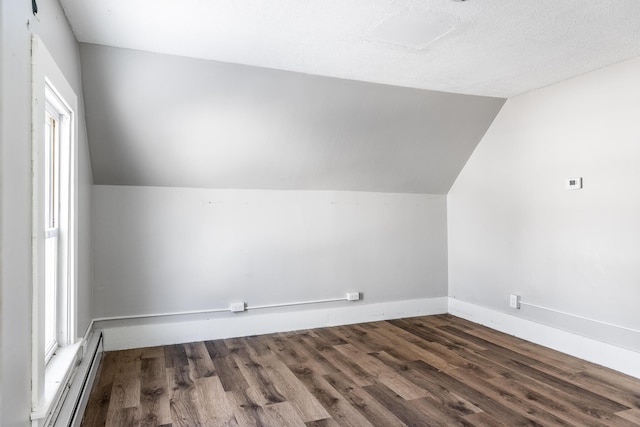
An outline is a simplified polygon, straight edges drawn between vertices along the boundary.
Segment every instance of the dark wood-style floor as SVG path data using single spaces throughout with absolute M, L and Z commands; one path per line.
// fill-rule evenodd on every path
M 85 414 L 82 426 L 370 426 L 460 426 L 526 425 L 627 426 L 640 425 L 640 380 L 562 354 L 448 315 L 441 315 L 372 323 L 105 353 Z

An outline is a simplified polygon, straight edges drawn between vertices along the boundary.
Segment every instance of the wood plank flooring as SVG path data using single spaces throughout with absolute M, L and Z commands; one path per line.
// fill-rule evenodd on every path
M 335 426 L 634 426 L 640 425 L 640 380 L 530 343 L 448 315 L 440 315 L 354 325 L 105 353 L 83 420 L 83 426 L 306 426 L 310 427 Z

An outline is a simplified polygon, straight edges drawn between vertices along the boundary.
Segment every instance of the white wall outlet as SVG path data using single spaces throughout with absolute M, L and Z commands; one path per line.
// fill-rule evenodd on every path
M 241 312 L 245 311 L 245 303 L 243 302 L 237 302 L 235 303 L 231 303 L 230 306 L 230 311 L 235 312 Z
M 520 309 L 521 304 L 520 302 L 521 298 L 520 296 L 515 294 L 511 294 L 509 304 L 511 308 Z
M 574 190 L 581 189 L 582 187 L 582 178 L 580 177 L 570 177 L 572 178 L 567 178 L 566 185 L 566 189 L 570 190 Z
M 355 301 L 360 300 L 360 293 L 358 292 L 351 292 L 347 293 L 347 300 L 350 301 Z

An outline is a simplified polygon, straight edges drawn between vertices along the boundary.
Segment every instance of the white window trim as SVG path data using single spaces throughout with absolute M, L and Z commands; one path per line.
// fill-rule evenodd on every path
M 45 117 L 45 137 L 44 141 L 45 165 L 44 176 L 45 181 L 44 190 L 45 196 L 44 200 L 45 206 L 45 282 L 46 286 L 45 297 L 45 358 L 45 365 L 49 361 L 59 346 L 57 313 L 59 309 L 58 304 L 59 288 L 59 265 L 58 254 L 60 247 L 59 240 L 60 234 L 60 196 L 62 188 L 60 181 L 62 172 L 60 168 L 60 150 L 62 143 L 62 126 L 68 127 L 69 122 L 63 124 L 63 117 L 68 113 L 67 109 L 58 102 L 50 102 L 50 98 L 55 96 L 47 83 L 45 94 L 46 98 Z M 51 285 L 49 280 L 54 280 L 53 293 L 49 295 Z M 52 326 L 47 324 L 51 321 L 52 316 L 55 324 L 53 328 L 49 331 Z M 53 302 L 52 313 L 48 313 L 50 302 Z M 53 177 L 54 183 L 48 181 Z M 48 331 L 53 335 L 48 335 Z
M 60 249 L 56 255 L 58 265 L 57 270 L 58 275 L 56 291 L 59 296 L 56 300 L 56 324 L 55 350 L 59 347 L 63 347 L 74 342 L 73 336 L 75 319 L 74 301 L 75 297 L 74 286 L 75 279 L 73 265 L 74 265 L 73 246 L 69 243 L 74 241 L 75 231 L 72 226 L 74 221 L 72 208 L 76 189 L 72 185 L 75 172 L 72 167 L 73 154 L 72 149 L 74 145 L 73 136 L 74 112 L 47 77 L 45 83 L 46 111 L 57 120 L 58 128 L 58 135 L 57 160 L 59 172 L 58 179 L 58 208 L 57 223 L 52 230 L 45 226 L 45 239 L 49 239 L 51 233 L 57 237 L 57 244 Z M 50 357 L 44 358 L 47 362 Z
M 78 210 L 77 147 L 78 124 L 75 115 L 78 110 L 78 103 L 76 95 L 50 54 L 38 36 L 34 34 L 32 38 L 32 204 L 33 211 L 32 254 L 33 269 L 32 334 L 32 426 L 42 426 L 47 422 L 64 392 L 65 381 L 60 382 L 60 378 L 65 378 L 70 376 L 74 368 L 79 347 L 76 328 L 77 262 L 77 214 Z M 71 113 L 71 124 L 69 170 L 69 199 L 65 205 L 70 226 L 66 232 L 68 236 L 66 258 L 61 264 L 67 269 L 66 274 L 70 298 L 61 314 L 66 317 L 67 330 L 63 334 L 63 342 L 69 344 L 65 351 L 58 351 L 46 365 L 44 357 L 44 246 L 46 234 L 44 217 L 45 213 L 43 183 L 44 161 L 45 89 L 48 85 L 55 90 Z

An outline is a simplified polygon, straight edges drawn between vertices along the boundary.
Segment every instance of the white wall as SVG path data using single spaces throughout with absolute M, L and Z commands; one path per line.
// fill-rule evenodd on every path
M 446 199 L 444 195 L 423 195 L 353 192 L 311 191 L 231 190 L 117 186 L 95 186 L 93 211 L 95 311 L 97 317 L 170 312 L 229 307 L 230 301 L 244 301 L 251 305 L 256 305 L 341 297 L 348 291 L 363 291 L 364 303 L 447 296 Z
M 449 267 L 449 295 L 455 299 L 534 320 L 640 352 L 640 326 L 640 189 L 640 59 L 635 59 L 508 100 L 463 170 L 448 195 Z M 508 309 L 509 293 L 521 294 L 523 301 L 623 327 L 617 328 L 529 306 L 517 310 Z M 575 191 L 565 190 L 565 179 L 569 177 L 584 177 L 584 189 Z
M 30 2 L 1 0 L 2 63 L 0 130 L 1 134 L 0 201 L 1 206 L 0 245 L 0 302 L 0 346 L 0 426 L 29 426 L 31 366 L 31 175 L 31 70 L 30 43 L 31 31 L 39 35 L 80 99 L 79 171 L 80 188 L 79 201 L 79 296 L 78 329 L 82 334 L 92 318 L 90 303 L 91 260 L 90 219 L 92 174 L 89 159 L 83 108 L 81 100 L 82 90 L 78 46 L 58 2 L 54 0 L 40 0 L 38 20 L 32 16 Z

